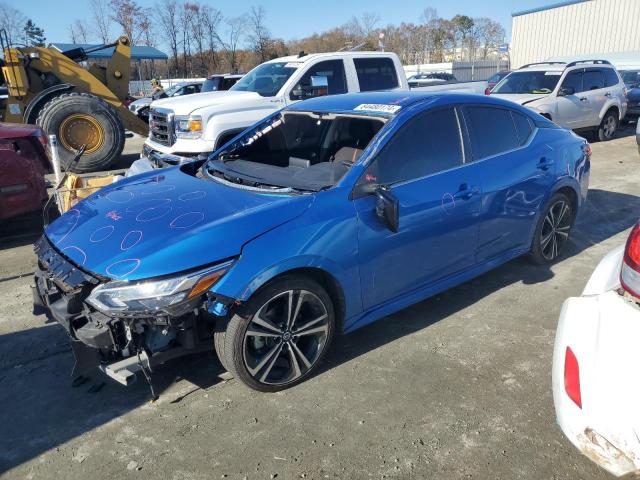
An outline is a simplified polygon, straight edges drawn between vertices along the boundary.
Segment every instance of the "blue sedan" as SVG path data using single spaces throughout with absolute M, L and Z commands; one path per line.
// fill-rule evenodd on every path
M 351 331 L 472 278 L 525 253 L 538 265 L 556 261 L 567 243 L 574 220 L 587 195 L 591 150 L 583 139 L 523 107 L 489 96 L 381 92 L 316 98 L 290 106 L 262 120 L 202 161 L 131 177 L 98 191 L 51 224 L 35 247 L 39 260 L 34 301 L 68 330 L 76 358 L 76 376 L 97 367 L 126 385 L 136 372 L 179 355 L 210 348 L 212 341 L 223 366 L 246 385 L 261 391 L 275 391 L 295 385 L 312 374 L 336 334 Z

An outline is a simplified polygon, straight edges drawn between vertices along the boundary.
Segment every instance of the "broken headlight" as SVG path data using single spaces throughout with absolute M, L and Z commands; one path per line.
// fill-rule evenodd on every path
M 234 261 L 230 261 L 202 270 L 179 276 L 153 280 L 147 280 L 138 282 L 114 281 L 100 285 L 93 290 L 86 300 L 92 306 L 106 314 L 121 314 L 144 313 L 151 314 L 172 309 L 195 298 L 210 289 L 229 269 Z

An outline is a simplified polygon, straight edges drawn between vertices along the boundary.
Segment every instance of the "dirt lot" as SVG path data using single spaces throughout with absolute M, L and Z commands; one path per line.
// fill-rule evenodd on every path
M 562 260 L 547 270 L 518 259 L 475 280 L 391 316 L 353 334 L 338 339 L 319 374 L 297 387 L 277 394 L 257 394 L 234 380 L 220 380 L 222 369 L 212 353 L 178 360 L 155 372 L 161 400 L 150 405 L 148 389 L 142 380 L 127 389 L 108 381 L 96 394 L 91 391 L 102 385 L 102 376 L 73 389 L 69 375 L 73 360 L 63 328 L 31 314 L 30 283 L 35 261 L 31 246 L 37 235 L 36 217 L 1 226 L 0 251 L 0 474 L 5 478 L 166 478 L 175 479 L 370 478 L 585 479 L 608 478 L 606 474 L 574 450 L 555 424 L 551 388 L 551 362 L 554 333 L 561 305 L 566 297 L 579 294 L 596 263 L 608 250 L 624 241 L 630 227 L 640 215 L 640 158 L 630 129 L 614 142 L 593 144 L 591 188 L 588 204 L 575 228 L 570 247 Z M 127 142 L 130 154 L 140 150 L 139 138 Z

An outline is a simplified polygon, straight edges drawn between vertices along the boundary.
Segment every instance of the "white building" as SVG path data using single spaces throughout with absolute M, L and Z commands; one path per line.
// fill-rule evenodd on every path
M 623 52 L 640 52 L 640 0 L 569 0 L 550 6 L 512 13 L 512 36 L 510 54 L 512 68 L 517 68 L 523 64 L 546 60 L 553 57 L 583 57 L 587 54 L 607 54 Z

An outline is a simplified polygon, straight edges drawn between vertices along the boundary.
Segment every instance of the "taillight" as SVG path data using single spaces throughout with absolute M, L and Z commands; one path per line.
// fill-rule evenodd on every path
M 623 89 L 623 93 L 626 98 L 628 95 L 628 90 L 626 86 L 624 86 Z
M 620 277 L 621 285 L 627 292 L 636 297 L 640 298 L 640 222 L 634 226 L 631 232 L 626 244 Z
M 570 347 L 567 347 L 565 354 L 564 377 L 565 390 L 570 399 L 580 408 L 582 408 L 580 383 L 579 372 L 579 365 L 576 357 Z
M 491 88 L 490 87 L 486 87 L 485 92 L 484 91 L 485 95 L 490 95 L 491 91 Z
M 585 142 L 582 146 L 582 150 L 584 155 L 588 157 L 590 157 L 592 153 L 592 149 L 591 145 L 587 142 Z

